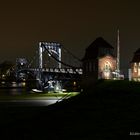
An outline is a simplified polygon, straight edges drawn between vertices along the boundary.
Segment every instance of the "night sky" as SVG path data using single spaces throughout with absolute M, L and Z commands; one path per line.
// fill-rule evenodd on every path
M 116 47 L 117 35 L 117 28 L 119 27 L 120 31 L 121 51 L 121 67 L 123 70 L 128 68 L 129 62 L 131 61 L 133 54 L 140 46 L 140 1 L 136 0 L 131 1 L 125 0 L 76 0 L 69 0 L 71 1 L 63 0 L 59 0 L 43 1 L 39 0 L 38 2 L 34 1 L 28 1 L 24 0 L 23 2 L 19 1 L 5 2 L 1 2 L 0 7 L 0 62 L 7 60 L 11 60 L 15 62 L 16 57 L 26 57 L 31 60 L 34 55 L 39 41 L 48 41 L 46 42 L 55 41 L 60 42 L 64 47 L 68 49 L 74 54 L 81 58 L 84 56 L 85 48 L 93 42 L 97 37 L 101 36 L 107 41 L 114 47 Z

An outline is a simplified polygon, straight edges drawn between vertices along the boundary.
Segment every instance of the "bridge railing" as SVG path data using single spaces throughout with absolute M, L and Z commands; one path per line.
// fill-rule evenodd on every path
M 64 73 L 77 74 L 83 74 L 83 72 L 82 68 L 78 68 L 74 69 L 70 68 L 42 68 L 42 72 L 51 72 L 60 73 Z M 37 71 L 40 69 L 31 69 L 29 70 Z

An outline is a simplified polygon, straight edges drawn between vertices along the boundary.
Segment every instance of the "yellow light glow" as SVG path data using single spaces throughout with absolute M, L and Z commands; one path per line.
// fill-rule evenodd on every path
M 104 79 L 113 79 L 113 77 L 114 77 L 112 72 L 115 71 L 116 67 L 116 59 L 110 56 L 106 56 L 99 59 L 99 65 L 98 69 L 99 67 L 99 72 L 101 75 L 101 77 L 99 78 Z
M 138 76 L 140 76 L 140 62 L 138 65 Z
M 76 82 L 74 80 L 73 85 L 74 86 L 76 86 Z

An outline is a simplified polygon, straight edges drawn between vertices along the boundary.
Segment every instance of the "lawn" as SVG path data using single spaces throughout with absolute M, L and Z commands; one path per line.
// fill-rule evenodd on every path
M 0 100 L 31 100 L 36 99 L 34 100 L 40 99 L 38 100 L 42 99 L 46 99 L 52 97 L 63 97 L 61 98 L 66 97 L 71 97 L 75 96 L 79 94 L 79 92 L 66 92 L 62 93 L 64 92 L 58 93 L 53 93 L 55 92 L 47 93 L 32 93 L 34 92 L 27 94 L 26 92 L 18 95 L 10 95 L 12 96 L 8 95 L 3 95 L 5 94 L 1 95 L 0 96 Z

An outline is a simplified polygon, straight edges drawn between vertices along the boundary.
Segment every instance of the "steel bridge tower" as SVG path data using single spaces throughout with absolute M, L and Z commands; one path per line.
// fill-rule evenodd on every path
M 42 80 L 42 76 L 43 60 L 43 52 L 47 51 L 48 55 L 54 57 L 53 55 L 54 53 L 56 57 L 54 58 L 59 61 L 57 61 L 58 63 L 58 68 L 61 69 L 61 45 L 59 43 L 51 42 L 50 43 L 46 42 L 39 42 L 38 55 L 38 71 L 37 78 L 40 90 L 41 89 L 43 89 L 43 84 L 44 84 Z
M 39 42 L 39 69 L 42 69 L 43 67 L 43 60 L 42 56 L 44 51 L 47 51 L 48 55 L 51 56 L 54 54 L 56 55 L 56 59 L 59 61 L 58 64 L 58 68 L 61 68 L 61 62 L 60 64 L 61 60 L 61 45 L 59 43 L 55 43 L 51 42 L 52 43 L 43 42 Z

